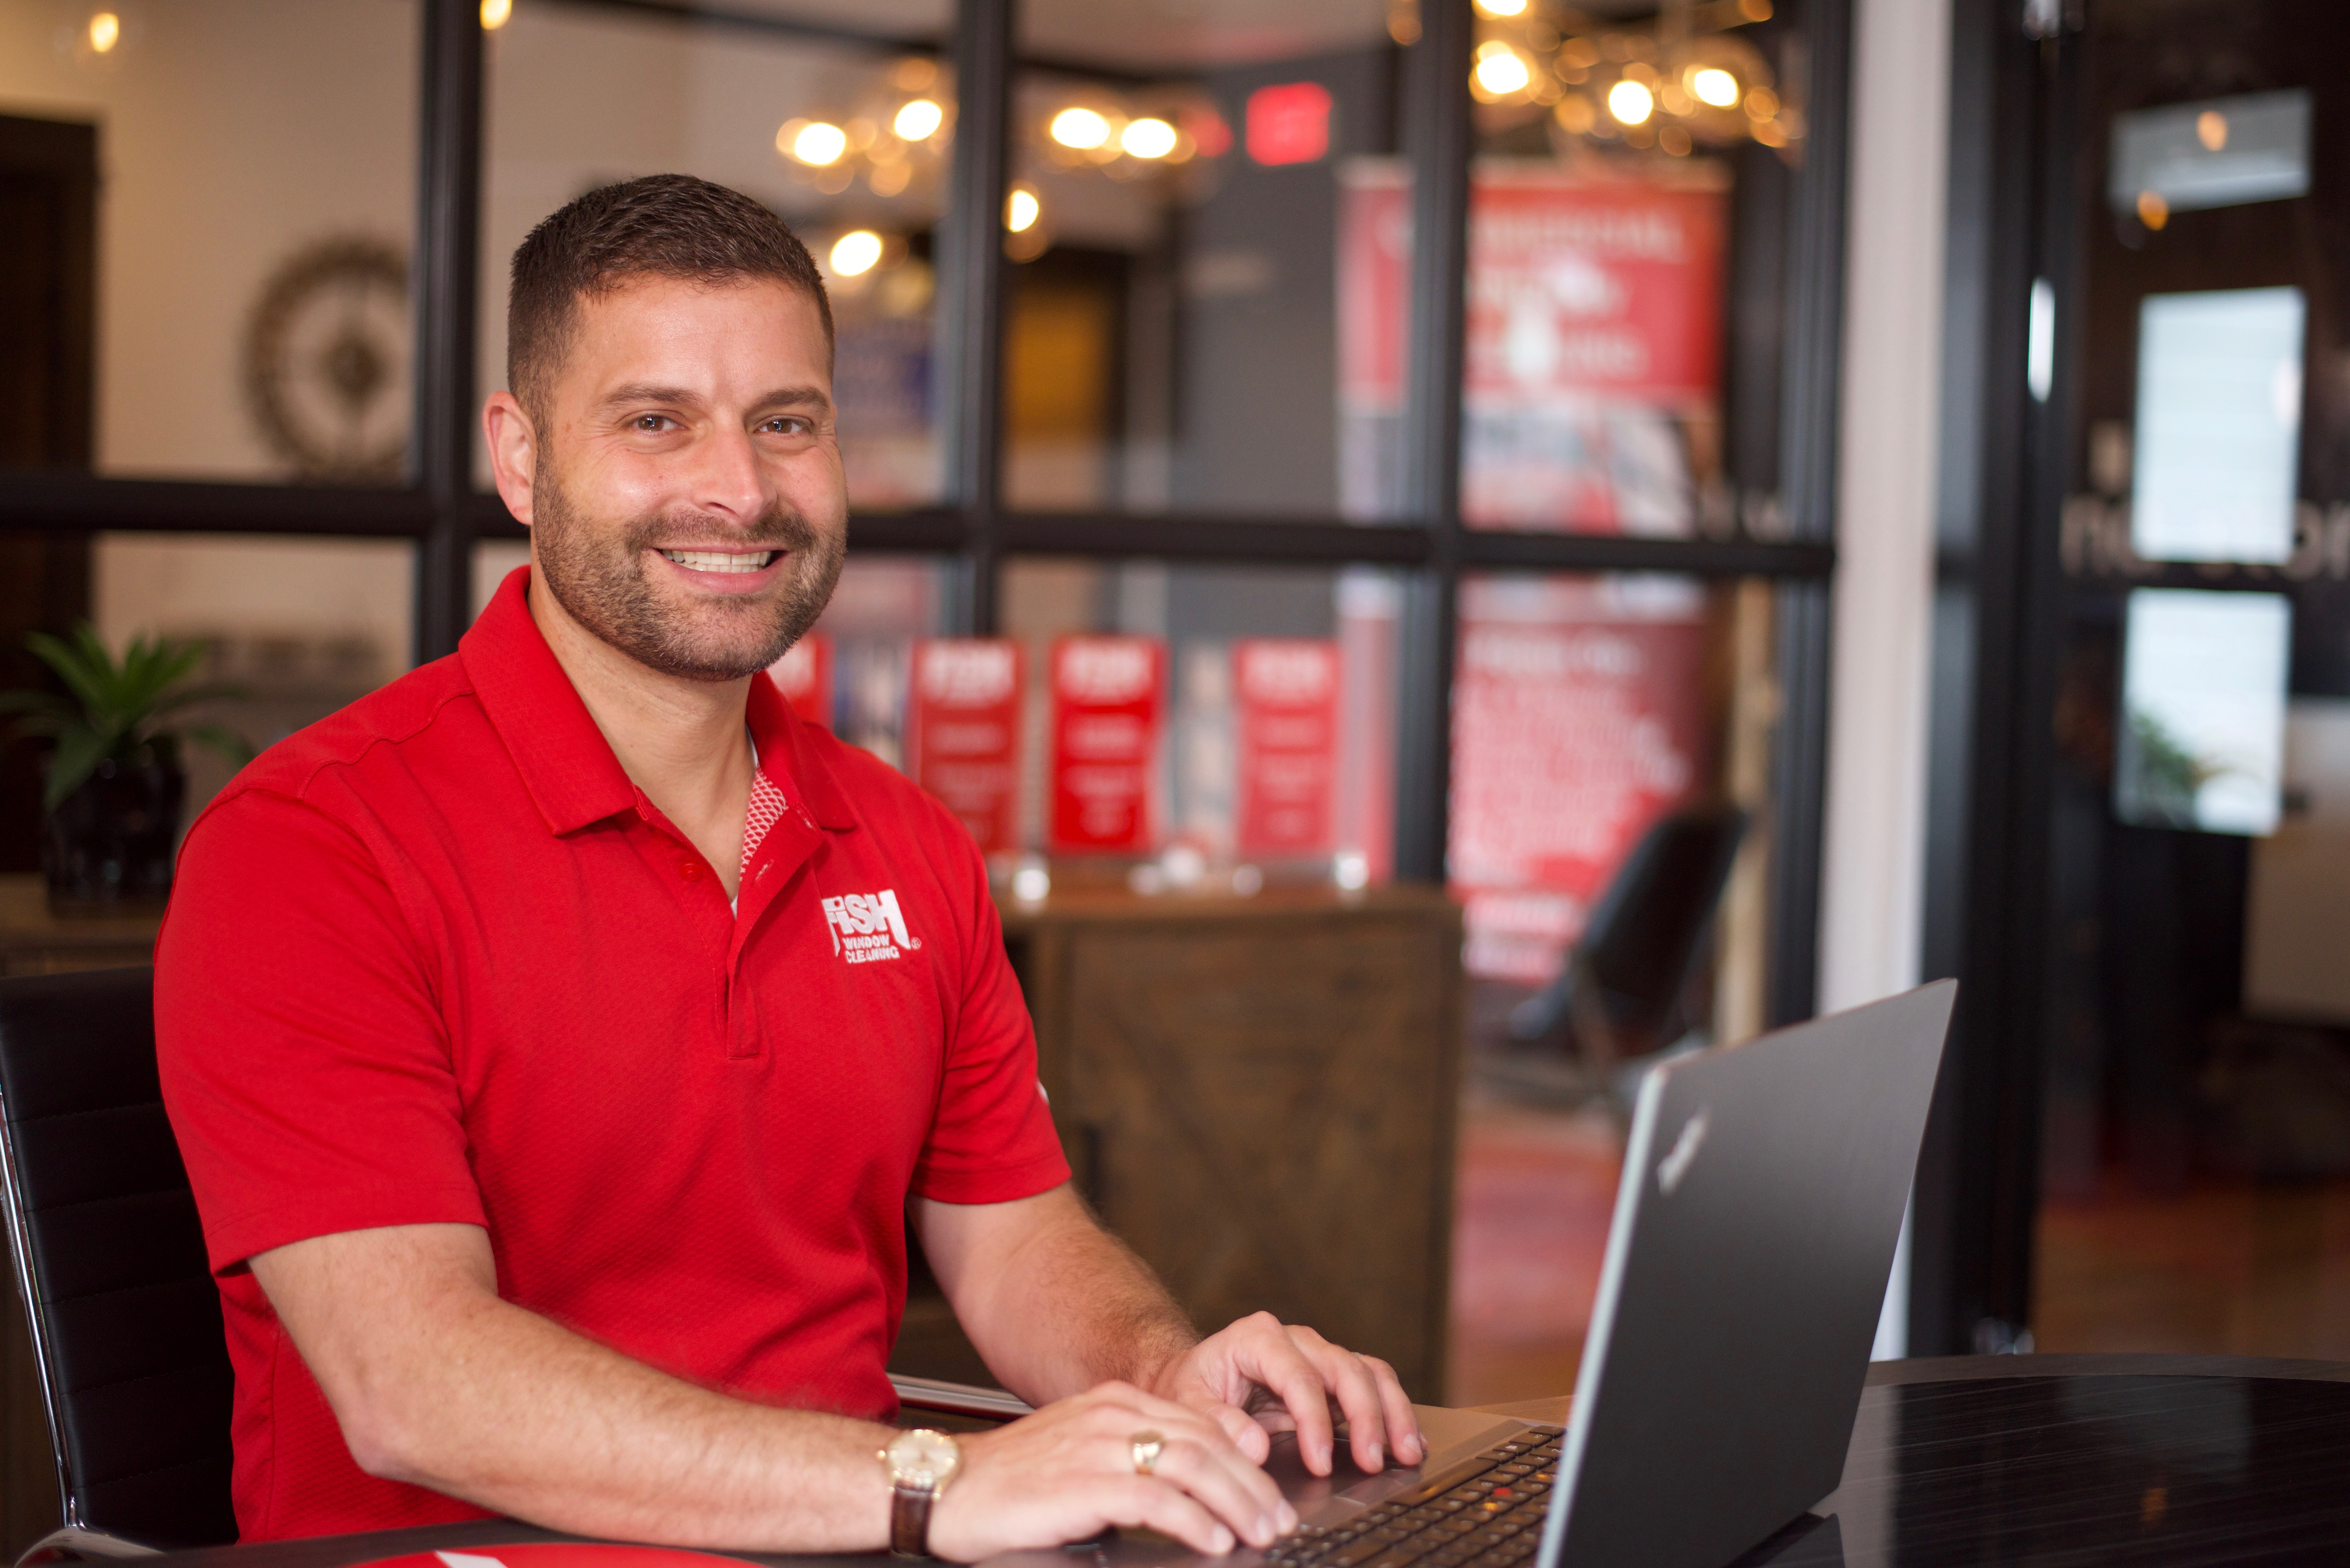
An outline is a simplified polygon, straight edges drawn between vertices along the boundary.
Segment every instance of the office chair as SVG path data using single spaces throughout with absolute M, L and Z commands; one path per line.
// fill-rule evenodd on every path
M 0 1186 L 16 1277 L 26 1311 L 59 1482 L 63 1525 L 20 1557 L 18 1568 L 71 1557 L 130 1557 L 237 1540 L 231 1494 L 233 1376 L 218 1296 L 186 1171 L 161 1099 L 153 1036 L 151 969 L 0 978 Z M 1028 1406 L 1002 1391 L 917 1378 L 891 1378 L 905 1407 L 997 1422 L 1027 1413 Z
M 31 1549 L 26 1563 L 68 1556 L 130 1556 L 157 1550 L 234 1542 L 237 1533 L 230 1501 L 232 1376 L 219 1301 L 187 1177 L 160 1096 L 149 968 L 0 979 L 0 1174 L 15 1277 L 25 1302 L 59 1482 L 63 1527 Z
M 1657 821 L 1638 843 L 1604 893 L 1558 980 L 1512 1011 L 1509 1034 L 1518 1044 L 1541 1043 L 1562 1032 L 1593 1079 L 1604 1083 L 1615 1064 L 1663 1047 L 1700 942 L 1705 935 L 1748 825 L 1747 814 L 1734 805 L 1718 804 L 1684 808 Z

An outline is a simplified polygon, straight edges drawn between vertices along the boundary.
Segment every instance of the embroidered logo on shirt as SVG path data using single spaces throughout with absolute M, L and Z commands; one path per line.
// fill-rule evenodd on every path
M 851 964 L 895 959 L 920 947 L 920 940 L 909 935 L 894 889 L 865 895 L 852 894 L 822 898 L 822 904 L 837 953 Z

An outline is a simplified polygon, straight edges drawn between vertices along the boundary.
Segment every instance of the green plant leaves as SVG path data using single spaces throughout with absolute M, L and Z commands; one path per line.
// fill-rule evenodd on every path
M 44 809 L 52 812 L 109 760 L 137 766 L 146 747 L 174 753 L 182 737 L 207 745 L 241 765 L 255 754 L 249 742 L 223 726 L 209 722 L 170 724 L 164 721 L 195 704 L 241 695 L 241 689 L 226 683 L 187 684 L 205 655 L 202 644 L 141 635 L 134 637 L 117 661 L 91 623 L 84 620 L 65 639 L 36 631 L 26 638 L 26 647 L 57 674 L 73 696 L 70 700 L 45 691 L 0 692 L 0 711 L 22 714 L 10 730 L 13 737 L 50 737 L 56 743 L 44 792 Z

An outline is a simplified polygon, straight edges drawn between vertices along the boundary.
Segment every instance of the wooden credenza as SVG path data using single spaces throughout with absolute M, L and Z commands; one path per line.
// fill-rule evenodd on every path
M 48 910 L 45 880 L 37 875 L 0 874 L 0 975 L 50 973 L 151 963 L 160 920 L 155 916 L 54 917 Z
M 1441 1403 L 1461 1006 L 1459 911 L 1435 889 L 1397 888 L 1350 898 L 1329 893 L 1213 898 L 1083 895 L 1004 909 L 1007 946 L 1036 1022 L 1042 1075 L 1077 1184 L 1111 1228 L 1156 1269 L 1202 1330 L 1262 1308 L 1393 1364 L 1416 1401 Z M 916 1292 L 893 1370 L 983 1381 L 985 1373 L 940 1299 Z

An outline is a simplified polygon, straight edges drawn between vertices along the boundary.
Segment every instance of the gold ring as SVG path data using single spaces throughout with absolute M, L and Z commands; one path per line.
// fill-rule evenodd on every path
M 1164 1451 L 1165 1439 L 1159 1432 L 1149 1428 L 1134 1433 L 1130 1440 L 1132 1461 L 1137 1474 L 1149 1476 L 1154 1473 L 1156 1464 Z

